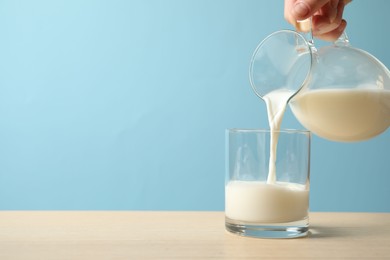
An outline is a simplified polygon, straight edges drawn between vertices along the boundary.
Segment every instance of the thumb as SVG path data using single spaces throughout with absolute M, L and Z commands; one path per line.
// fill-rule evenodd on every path
M 298 21 L 306 19 L 310 17 L 316 12 L 323 6 L 327 3 L 331 1 L 327 0 L 297 0 L 291 7 L 290 12 L 295 21 Z

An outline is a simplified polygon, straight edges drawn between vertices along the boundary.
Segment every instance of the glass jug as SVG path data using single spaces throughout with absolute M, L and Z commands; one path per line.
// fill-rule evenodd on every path
M 257 48 L 251 61 L 250 74 L 251 84 L 257 95 L 263 98 L 266 93 L 283 88 L 293 92 L 288 102 L 293 113 L 302 125 L 320 137 L 334 141 L 349 142 L 366 140 L 378 135 L 386 130 L 390 125 L 390 73 L 384 64 L 367 52 L 350 46 L 349 40 L 345 33 L 332 45 L 323 47 L 317 50 L 313 43 L 312 38 L 308 40 L 299 33 L 291 31 L 279 31 L 266 38 Z

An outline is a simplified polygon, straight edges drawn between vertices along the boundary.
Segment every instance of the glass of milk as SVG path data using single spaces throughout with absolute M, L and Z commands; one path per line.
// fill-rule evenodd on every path
M 309 131 L 289 130 L 274 131 L 255 129 L 227 129 L 226 134 L 226 167 L 225 190 L 225 225 L 227 230 L 238 235 L 265 238 L 291 238 L 307 236 L 309 223 L 308 215 L 309 209 L 309 198 L 310 146 L 311 135 Z M 271 140 L 277 138 L 277 146 L 272 144 Z

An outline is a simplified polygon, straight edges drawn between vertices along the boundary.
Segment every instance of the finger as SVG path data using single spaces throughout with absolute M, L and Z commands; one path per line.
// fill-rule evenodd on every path
M 338 21 L 334 20 L 334 22 L 330 22 L 330 21 L 328 18 L 328 17 L 320 15 L 316 15 L 312 17 L 312 30 L 314 35 L 316 36 L 332 31 L 338 27 L 340 25 L 341 21 L 342 20 Z
M 313 13 L 317 12 L 321 6 L 325 5 L 329 0 L 285 0 L 284 5 L 284 16 L 287 21 L 291 24 L 298 30 L 300 30 L 300 24 L 296 21 L 301 21 L 306 19 L 310 17 Z M 305 13 L 304 16 L 300 15 L 296 15 L 297 12 Z M 333 1 L 335 0 L 330 0 Z M 305 17 L 307 18 L 302 18 Z
M 332 21 L 326 16 L 321 15 L 317 15 L 313 16 L 312 21 L 313 32 L 315 36 L 319 36 L 326 33 L 330 32 L 338 28 L 341 24 L 344 7 L 344 3 L 345 2 L 341 1 L 338 4 L 337 9 L 337 13 L 336 17 Z
M 337 10 L 339 2 L 339 0 L 332 0 L 330 1 L 322 7 L 320 9 L 318 13 L 320 15 L 328 18 L 330 22 L 333 22 L 337 15 Z
M 315 13 L 322 7 L 330 1 L 328 0 L 298 0 L 291 3 L 290 2 L 288 7 L 290 12 L 290 17 L 296 21 L 302 20 L 306 19 L 310 17 Z
M 293 14 L 293 10 L 296 5 L 300 4 L 309 5 L 311 9 L 308 16 L 313 12 L 314 16 L 319 16 L 313 19 L 313 31 L 317 28 L 317 35 L 319 35 L 330 32 L 334 30 L 339 27 L 341 22 L 344 6 L 351 2 L 353 0 L 329 0 L 311 0 L 285 0 L 284 13 L 285 19 L 291 24 L 299 31 L 303 31 L 300 28 L 300 24 L 296 21 L 304 19 L 300 19 L 307 16 L 301 16 L 298 20 Z M 318 6 L 322 6 L 316 11 L 314 11 Z M 329 16 L 327 20 L 323 18 Z M 334 7 L 337 3 L 337 8 Z
M 297 20 L 293 16 L 291 12 L 291 10 L 293 6 L 296 1 L 297 0 L 285 0 L 284 5 L 284 16 L 285 20 L 291 24 L 295 27 L 297 27 Z
M 346 21 L 344 20 L 342 20 L 339 26 L 335 29 L 329 32 L 318 35 L 313 34 L 318 38 L 327 41 L 334 41 L 338 39 L 341 35 L 345 29 L 347 25 Z

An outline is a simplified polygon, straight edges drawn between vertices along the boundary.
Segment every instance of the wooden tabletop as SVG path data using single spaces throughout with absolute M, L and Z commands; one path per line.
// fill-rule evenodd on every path
M 390 259 L 390 213 L 310 213 L 310 234 L 307 238 L 289 239 L 258 239 L 237 236 L 224 231 L 224 212 L 143 212 L 121 211 L 1 211 L 0 216 L 0 259 L 8 260 L 19 259 L 162 259 L 338 259 Z

